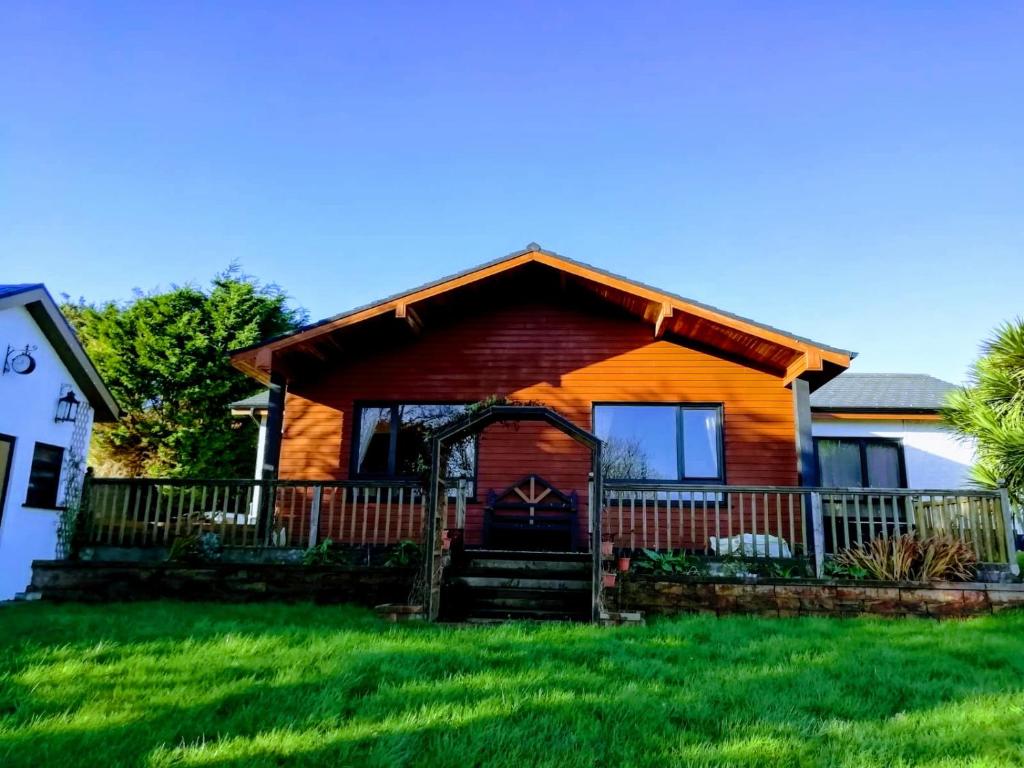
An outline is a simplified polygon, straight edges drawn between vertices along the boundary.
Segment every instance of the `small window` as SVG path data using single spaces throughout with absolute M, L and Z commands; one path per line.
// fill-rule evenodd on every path
M 842 488 L 906 488 L 906 482 L 902 443 L 897 440 L 877 438 L 814 438 L 818 459 L 821 485 L 825 487 Z
M 657 480 L 698 482 L 705 481 L 717 482 L 723 480 L 722 461 L 722 415 L 720 406 L 625 404 L 621 405 L 594 405 L 594 430 L 603 442 L 602 458 L 604 478 L 610 480 Z
M 390 404 L 357 407 L 355 419 L 356 434 L 353 449 L 353 467 L 357 476 L 396 479 L 409 479 L 419 475 L 429 466 L 431 458 L 430 434 L 441 424 L 464 412 L 467 406 L 459 404 Z M 471 495 L 476 466 L 476 438 L 471 436 L 448 446 L 444 475 L 447 482 L 461 479 L 469 481 Z
M 64 453 L 64 449 L 60 447 L 36 442 L 33 456 L 25 505 L 30 507 L 53 508 L 57 506 L 58 492 Z

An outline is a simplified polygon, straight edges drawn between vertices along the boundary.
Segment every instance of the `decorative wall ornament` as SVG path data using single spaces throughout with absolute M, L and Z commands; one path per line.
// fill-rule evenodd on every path
M 6 350 L 2 374 L 13 373 L 23 375 L 31 374 L 36 368 L 37 364 L 35 359 L 31 354 L 39 349 L 36 346 L 27 344 L 23 347 L 13 347 L 9 345 Z

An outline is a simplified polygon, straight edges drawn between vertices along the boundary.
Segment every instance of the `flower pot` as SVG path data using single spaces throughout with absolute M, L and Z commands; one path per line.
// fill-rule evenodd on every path
M 629 571 L 630 566 L 631 558 L 627 556 L 622 556 L 618 558 L 618 571 L 624 573 Z
M 606 588 L 611 588 L 615 587 L 616 583 L 617 575 L 614 573 L 603 573 L 603 586 Z
M 614 550 L 613 545 L 613 541 L 609 540 L 610 541 L 601 541 L 601 552 L 602 556 L 609 556 L 613 555 Z

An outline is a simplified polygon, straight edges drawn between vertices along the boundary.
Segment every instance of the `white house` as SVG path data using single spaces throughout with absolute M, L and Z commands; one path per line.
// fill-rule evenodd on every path
M 939 413 L 947 395 L 956 386 L 928 375 L 857 373 L 845 372 L 811 394 L 812 428 L 822 485 L 833 487 L 900 487 L 924 489 L 953 489 L 969 484 L 969 470 L 974 458 L 974 445 L 959 438 L 944 426 Z
M 109 422 L 118 418 L 118 406 L 43 284 L 0 285 L 0 354 L 4 355 L 0 372 L 0 600 L 12 599 L 26 588 L 31 578 L 31 562 L 36 559 L 51 559 L 56 555 L 65 502 L 73 502 L 80 488 L 93 421 Z

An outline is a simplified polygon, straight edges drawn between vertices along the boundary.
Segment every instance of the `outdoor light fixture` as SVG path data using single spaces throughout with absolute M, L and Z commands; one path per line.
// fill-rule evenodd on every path
M 65 387 L 66 392 L 57 400 L 57 408 L 55 418 L 55 423 L 70 422 L 75 422 L 77 418 L 78 412 L 81 404 L 74 392 L 70 387 Z

